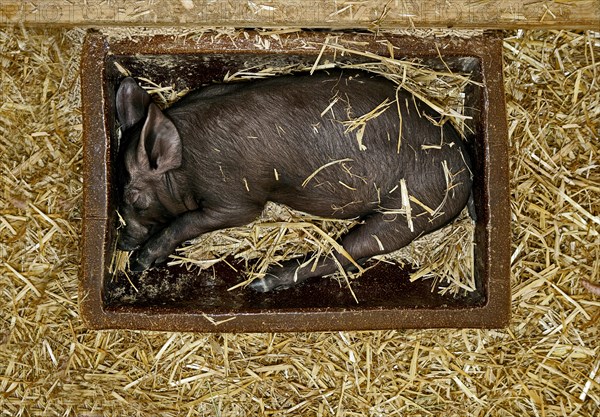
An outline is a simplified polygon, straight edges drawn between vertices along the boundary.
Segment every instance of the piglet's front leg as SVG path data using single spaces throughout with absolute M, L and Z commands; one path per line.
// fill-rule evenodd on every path
M 166 261 L 170 254 L 172 254 L 179 245 L 188 239 L 181 228 L 186 226 L 179 221 L 174 221 L 159 232 L 149 238 L 147 242 L 135 253 L 135 258 L 130 264 L 130 270 L 136 272 L 141 272 Z M 190 227 L 188 230 L 194 228 Z
M 197 237 L 205 233 L 215 230 L 244 225 L 255 219 L 260 213 L 260 208 L 253 208 L 233 212 L 229 210 L 205 209 L 187 212 L 177 217 L 163 229 L 151 237 L 140 249 L 130 266 L 131 271 L 141 272 L 166 261 L 179 245 L 186 241 Z

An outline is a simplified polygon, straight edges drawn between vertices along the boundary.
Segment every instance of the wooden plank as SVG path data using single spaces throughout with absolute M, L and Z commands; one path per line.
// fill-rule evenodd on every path
M 291 27 L 354 28 L 383 28 L 436 27 L 509 29 L 516 28 L 581 28 L 600 29 L 600 0 L 348 0 L 328 1 L 306 0 L 152 0 L 133 1 L 129 0 L 0 0 L 0 24 L 92 26 L 134 25 L 155 26 L 165 25 L 186 26 Z

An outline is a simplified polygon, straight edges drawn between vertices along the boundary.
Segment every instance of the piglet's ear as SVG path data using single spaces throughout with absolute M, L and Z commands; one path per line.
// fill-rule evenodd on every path
M 145 117 L 149 105 L 152 101 L 150 95 L 136 83 L 134 79 L 130 77 L 126 77 L 121 83 L 117 92 L 116 101 L 117 116 L 120 123 L 123 128 L 126 129 L 132 126 Z
M 148 164 L 149 168 L 157 174 L 162 174 L 172 169 L 178 168 L 182 162 L 182 146 L 180 137 L 176 128 L 172 121 L 167 117 L 163 113 L 154 103 L 151 103 L 148 109 L 148 115 L 142 130 L 139 143 L 137 156 L 139 162 L 143 165 Z

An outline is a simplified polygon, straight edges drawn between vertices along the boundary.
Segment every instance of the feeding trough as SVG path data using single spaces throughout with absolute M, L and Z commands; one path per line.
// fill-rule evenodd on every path
M 229 332 L 346 330 L 439 327 L 501 327 L 507 323 L 510 311 L 509 264 L 509 211 L 507 137 L 502 77 L 501 40 L 492 34 L 465 39 L 425 39 L 395 35 L 339 34 L 343 41 L 364 53 L 339 58 L 340 51 L 324 48 L 334 35 L 323 32 L 302 32 L 280 35 L 277 43 L 253 31 L 233 38 L 224 36 L 190 39 L 167 36 L 114 40 L 96 32 L 89 32 L 82 56 L 82 90 L 84 121 L 84 228 L 80 291 L 80 303 L 83 317 L 91 328 L 122 328 L 179 331 L 206 331 Z M 398 58 L 399 52 L 406 59 L 419 59 L 421 65 L 469 74 L 474 82 L 465 87 L 465 113 L 469 118 L 465 131 L 475 172 L 473 190 L 477 218 L 473 235 L 473 279 L 476 287 L 468 293 L 454 296 L 433 291 L 430 282 L 423 280 L 409 281 L 410 269 L 381 261 L 352 282 L 352 292 L 334 280 L 319 279 L 282 292 L 259 294 L 243 288 L 230 289 L 243 280 L 240 270 L 232 268 L 229 262 L 222 262 L 202 270 L 175 265 L 156 267 L 134 283 L 109 271 L 117 236 L 117 209 L 119 198 L 116 163 L 119 143 L 115 113 L 115 93 L 124 72 L 164 85 L 175 85 L 178 90 L 193 89 L 217 81 L 243 69 L 269 66 L 281 68 L 328 62 L 365 62 L 373 55 Z

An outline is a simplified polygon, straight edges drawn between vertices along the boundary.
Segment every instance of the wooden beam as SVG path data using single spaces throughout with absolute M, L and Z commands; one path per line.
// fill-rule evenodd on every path
M 423 27 L 486 28 L 502 29 L 525 28 L 586 28 L 600 30 L 600 0 L 348 0 L 329 1 L 307 0 L 72 0 L 0 0 L 0 25 L 18 24 L 33 25 L 90 26 L 113 26 L 117 25 L 156 26 L 166 25 L 185 26 L 290 27 L 354 28 L 359 29 Z

